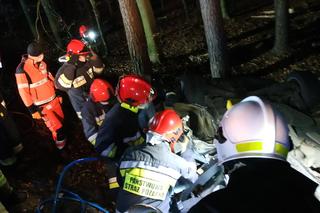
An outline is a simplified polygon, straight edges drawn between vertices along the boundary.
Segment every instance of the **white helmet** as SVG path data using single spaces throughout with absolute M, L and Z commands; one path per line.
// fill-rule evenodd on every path
M 286 160 L 287 154 L 290 148 L 290 143 L 288 135 L 288 128 L 287 124 L 279 114 L 280 113 L 274 111 L 270 104 L 263 102 L 259 97 L 251 96 L 246 98 L 239 103 L 235 105 L 224 114 L 221 122 L 220 137 L 217 143 L 217 150 L 219 163 L 223 163 L 231 160 L 243 158 L 270 158 L 282 160 Z

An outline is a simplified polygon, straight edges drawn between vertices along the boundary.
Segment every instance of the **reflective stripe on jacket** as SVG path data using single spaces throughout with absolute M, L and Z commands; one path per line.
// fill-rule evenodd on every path
M 94 145 L 95 145 L 95 140 L 97 136 L 99 127 L 102 123 L 105 117 L 105 113 L 109 110 L 111 106 L 109 105 L 103 105 L 99 103 L 97 103 L 93 102 L 89 97 L 89 99 L 83 106 L 81 110 L 81 113 L 82 119 L 81 119 L 85 135 L 88 141 Z
M 138 119 L 138 113 L 135 113 L 128 109 L 121 106 L 120 103 L 116 103 L 106 114 L 103 122 L 98 131 L 98 134 L 96 139 L 95 148 L 97 152 L 104 156 L 114 157 L 116 153 L 116 157 L 120 157 L 125 149 L 129 146 L 144 143 L 144 139 L 141 134 Z
M 34 105 L 39 106 L 47 103 L 51 101 L 55 98 L 55 90 L 53 82 L 53 78 L 51 74 L 47 70 L 47 64 L 43 61 L 38 64 L 34 64 L 33 60 L 27 58 L 19 64 L 15 74 L 16 78 L 17 85 L 19 93 L 24 103 L 28 107 Z
M 71 88 L 81 89 L 88 92 L 91 84 L 95 76 L 94 75 L 102 72 L 104 68 L 104 65 L 100 59 L 100 58 L 95 59 L 97 60 L 89 60 L 84 63 L 80 62 L 79 61 L 75 64 L 71 62 L 70 61 L 63 64 L 59 69 L 56 75 L 55 81 L 55 85 L 58 89 L 66 92 Z
M 117 207 L 117 211 L 121 212 L 125 212 L 132 206 L 139 203 L 142 203 L 150 205 L 159 209 L 163 212 L 168 212 L 170 205 L 170 196 L 171 190 L 175 185 L 177 180 L 182 176 L 192 181 L 196 180 L 197 176 L 195 168 L 191 166 L 191 164 L 181 157 L 171 152 L 168 143 L 163 142 L 155 145 L 145 144 L 127 149 L 123 155 L 120 162 L 120 173 L 122 177 L 122 188 L 118 194 Z

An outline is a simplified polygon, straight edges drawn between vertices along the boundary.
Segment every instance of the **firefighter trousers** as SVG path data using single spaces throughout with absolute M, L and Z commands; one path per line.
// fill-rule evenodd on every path
M 51 132 L 53 138 L 56 143 L 57 148 L 63 148 L 65 139 L 65 135 L 63 129 L 63 122 L 64 116 L 61 105 L 59 96 L 55 98 L 55 99 L 48 103 L 43 105 L 41 105 L 41 114 L 42 118 L 47 126 Z
M 16 147 L 21 144 L 21 137 L 17 128 L 11 116 L 7 110 L 6 108 L 1 105 L 0 106 L 0 160 L 3 160 L 12 157 L 14 153 L 13 148 Z

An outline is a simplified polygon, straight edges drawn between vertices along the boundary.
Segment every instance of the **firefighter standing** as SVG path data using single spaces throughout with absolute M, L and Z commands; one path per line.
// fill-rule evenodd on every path
M 43 60 L 44 56 L 43 49 L 39 43 L 33 42 L 28 45 L 27 51 L 27 55 L 24 55 L 21 62 L 18 66 L 16 72 L 16 80 L 19 93 L 25 105 L 32 115 L 33 119 L 43 119 L 46 125 L 51 132 L 57 148 L 62 149 L 64 148 L 66 141 L 63 129 L 63 121 L 64 115 L 61 106 L 61 98 L 56 96 L 54 84 L 54 79 L 51 73 L 47 69 L 47 65 Z
M 90 143 L 94 145 L 95 143 L 98 132 L 98 130 L 102 123 L 105 118 L 105 115 L 109 110 L 112 106 L 114 97 L 114 90 L 112 86 L 106 81 L 101 79 L 95 79 L 90 87 L 90 93 L 89 98 L 84 104 L 81 110 L 82 119 L 82 123 L 85 135 L 87 139 Z
M 188 161 L 177 155 L 172 152 L 172 147 L 178 140 L 183 133 L 183 127 L 181 119 L 174 110 L 167 109 L 161 112 L 156 113 L 154 117 L 151 119 L 146 139 L 147 143 L 139 146 L 129 148 L 123 155 L 120 162 L 120 171 L 122 178 L 122 187 L 118 195 L 117 202 L 117 212 L 127 212 L 132 207 L 136 205 L 145 204 L 149 205 L 163 212 L 169 212 L 171 200 L 171 194 L 172 190 L 175 186 L 177 181 L 181 176 L 195 183 L 198 176 L 196 172 L 196 164 Z
M 267 103 L 254 95 L 243 100 L 239 103 L 235 105 L 224 114 L 221 123 L 221 129 L 218 133 L 216 141 L 219 162 L 224 165 L 227 172 L 230 178 L 226 188 L 216 191 L 209 195 L 192 208 L 190 212 L 209 212 L 220 213 L 249 212 L 271 212 L 275 213 L 294 212 L 304 212 L 313 213 L 320 212 L 320 202 L 315 198 L 314 194 L 317 184 L 292 168 L 285 159 L 292 144 L 289 141 L 287 124 L 277 112 Z
M 72 39 L 67 46 L 67 60 L 58 71 L 56 75 L 55 82 L 56 87 L 61 90 L 67 92 L 71 103 L 78 117 L 81 119 L 81 109 L 83 105 L 89 97 L 89 90 L 90 86 L 94 79 L 96 74 L 101 74 L 104 68 L 104 65 L 100 58 L 91 49 L 90 52 L 85 51 L 86 45 L 81 41 L 76 39 Z

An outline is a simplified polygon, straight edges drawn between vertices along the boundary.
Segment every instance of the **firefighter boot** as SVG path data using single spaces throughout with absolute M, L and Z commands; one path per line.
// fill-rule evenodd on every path
M 63 130 L 61 127 L 60 129 L 59 129 L 55 132 L 52 133 L 54 141 L 55 141 L 55 144 L 58 149 L 61 150 L 65 147 L 66 143 L 66 139 L 64 135 Z

